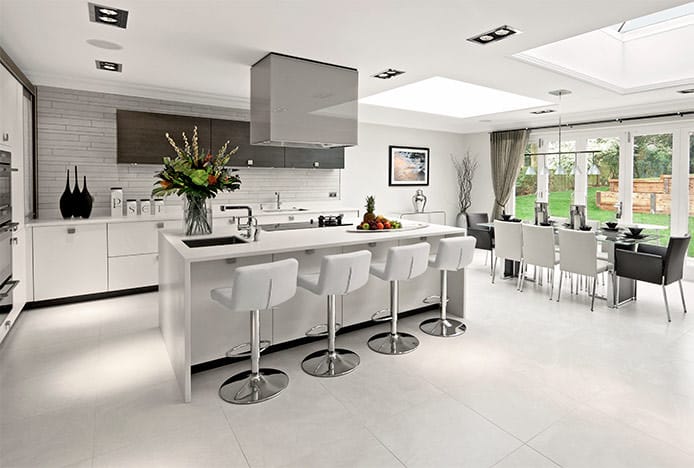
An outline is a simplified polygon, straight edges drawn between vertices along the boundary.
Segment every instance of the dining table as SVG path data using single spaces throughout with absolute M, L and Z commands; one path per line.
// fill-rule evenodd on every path
M 607 295 L 599 298 L 606 300 L 609 308 L 617 308 L 626 303 L 636 300 L 636 280 L 616 276 L 614 269 L 614 258 L 616 249 L 624 249 L 635 250 L 638 244 L 658 242 L 661 236 L 654 233 L 641 234 L 637 236 L 631 236 L 628 227 L 637 227 L 647 231 L 654 231 L 668 229 L 664 226 L 644 224 L 637 225 L 618 225 L 613 230 L 606 226 L 600 226 L 595 232 L 597 242 L 602 246 L 601 251 L 607 254 L 608 269 L 611 279 L 607 285 Z M 520 262 L 505 259 L 503 279 L 517 278 L 520 272 Z M 556 234 L 559 228 L 571 228 L 567 225 L 553 223 L 555 234 L 555 244 L 559 244 Z M 481 227 L 493 228 L 493 222 L 477 223 Z M 515 221 L 516 222 L 535 224 L 523 220 Z

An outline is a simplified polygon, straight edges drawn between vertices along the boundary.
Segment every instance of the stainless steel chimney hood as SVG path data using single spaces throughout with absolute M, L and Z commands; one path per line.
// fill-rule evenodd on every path
M 276 146 L 316 148 L 331 148 L 357 145 L 358 71 L 354 69 L 271 52 L 251 67 L 251 112 L 250 139 L 252 144 Z

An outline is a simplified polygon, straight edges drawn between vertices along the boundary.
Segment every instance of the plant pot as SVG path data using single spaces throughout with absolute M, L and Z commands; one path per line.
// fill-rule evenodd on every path
M 184 232 L 186 236 L 212 234 L 212 206 L 211 199 L 203 196 L 188 194 L 184 196 Z

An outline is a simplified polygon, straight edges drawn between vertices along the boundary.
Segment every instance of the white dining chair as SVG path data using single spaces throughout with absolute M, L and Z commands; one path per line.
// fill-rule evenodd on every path
M 566 229 L 559 229 L 558 233 L 560 252 L 560 276 L 557 303 L 560 299 L 562 282 L 562 273 L 573 273 L 589 277 L 593 279 L 591 306 L 591 311 L 593 311 L 597 284 L 597 278 L 599 274 L 608 270 L 608 262 L 598 258 L 598 249 L 596 236 L 595 232 L 589 231 L 581 231 Z
M 550 291 L 549 299 L 552 300 L 554 285 L 554 275 L 555 267 L 559 262 L 559 254 L 555 251 L 554 235 L 554 231 L 553 227 L 548 227 L 522 224 L 522 259 L 520 271 L 520 291 L 522 292 L 525 280 L 527 266 L 531 265 L 535 267 L 546 268 L 549 270 Z
M 522 258 L 522 223 L 518 222 L 510 222 L 494 220 L 495 242 L 495 256 L 492 268 L 492 283 L 495 282 L 497 262 L 499 258 L 512 261 L 521 262 Z M 519 288 L 520 281 L 518 281 L 517 288 Z

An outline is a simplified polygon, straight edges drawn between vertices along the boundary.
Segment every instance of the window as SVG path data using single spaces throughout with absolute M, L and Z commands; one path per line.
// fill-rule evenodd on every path
M 609 221 L 615 219 L 616 205 L 619 201 L 619 170 L 620 142 L 619 138 L 596 138 L 587 140 L 586 150 L 596 150 L 596 153 L 587 155 L 584 175 L 587 179 L 587 197 L 586 202 L 588 220 Z
M 658 133 L 654 134 L 637 135 L 634 137 L 633 158 L 633 184 L 631 196 L 632 200 L 632 221 L 636 224 L 653 225 L 667 227 L 656 231 L 662 241 L 666 242 L 670 234 L 672 198 L 672 179 L 673 133 Z
M 548 211 L 551 216 L 560 217 L 569 217 L 570 206 L 574 201 L 574 189 L 575 177 L 573 173 L 576 157 L 573 153 L 558 155 L 549 155 L 545 156 L 545 163 L 544 170 L 548 177 L 548 187 L 549 199 Z M 561 146 L 561 152 L 565 152 L 576 151 L 576 141 L 562 141 Z M 556 152 L 560 151 L 557 141 L 550 141 L 547 148 L 547 152 Z
M 537 185 L 538 157 L 534 155 L 525 155 L 523 163 L 516 178 L 515 193 L 515 208 L 514 213 L 515 217 L 525 220 L 534 220 L 534 206 L 537 190 Z M 529 142 L 526 148 L 526 153 L 538 153 L 538 148 L 537 142 Z
M 688 186 L 688 231 L 691 236 L 694 231 L 694 132 L 690 132 L 689 137 L 689 163 Z M 694 243 L 690 242 L 688 253 L 688 257 L 694 257 Z

